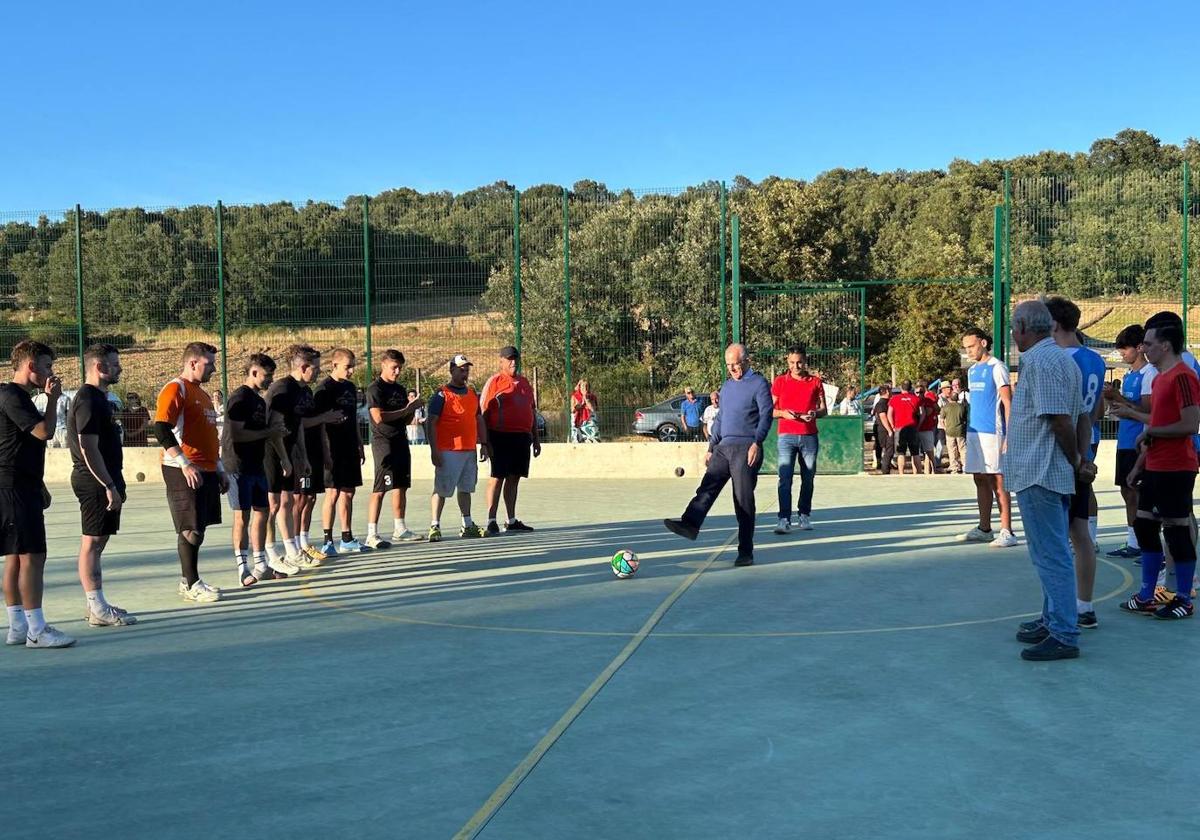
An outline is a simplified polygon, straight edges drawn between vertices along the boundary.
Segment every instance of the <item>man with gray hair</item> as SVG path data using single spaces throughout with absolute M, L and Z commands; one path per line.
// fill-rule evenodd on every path
M 669 531 L 694 541 L 710 509 L 726 483 L 732 480 L 735 512 L 738 524 L 738 551 L 735 566 L 753 565 L 753 536 L 756 511 L 754 494 L 762 458 L 762 447 L 772 424 L 773 404 L 770 388 L 763 376 L 750 368 L 746 348 L 741 344 L 732 344 L 725 350 L 725 362 L 729 377 L 720 388 L 719 399 L 721 409 L 711 427 L 705 473 L 693 499 L 680 519 L 665 519 L 664 524 Z
M 1021 625 L 1016 639 L 1031 646 L 1020 653 L 1025 660 L 1046 661 L 1079 657 L 1075 570 L 1068 538 L 1068 511 L 1077 481 L 1085 485 L 1095 479 L 1096 469 L 1090 458 L 1090 418 L 1083 408 L 1080 370 L 1070 357 L 1060 351 L 1051 335 L 1054 321 L 1047 306 L 1039 299 L 1019 303 L 1012 313 L 1012 336 L 1021 354 L 1019 379 L 1013 393 L 1012 410 L 1003 465 L 1004 485 L 1017 496 L 1031 558 L 1043 587 L 1043 608 L 1041 618 Z

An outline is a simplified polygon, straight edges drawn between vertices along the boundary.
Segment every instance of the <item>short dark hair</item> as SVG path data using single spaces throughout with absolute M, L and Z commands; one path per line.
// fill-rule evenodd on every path
M 1179 354 L 1183 351 L 1183 333 L 1181 328 L 1172 324 L 1162 324 L 1149 328 L 1155 330 L 1155 336 L 1158 341 L 1165 341 L 1171 344 L 1174 353 Z
M 1118 333 L 1114 343 L 1116 348 L 1121 348 L 1138 347 L 1142 342 L 1145 335 L 1145 330 L 1140 324 L 1132 324 L 1127 326 Z
M 1081 315 L 1079 307 L 1066 297 L 1059 295 L 1052 295 L 1045 298 L 1045 304 L 1055 322 L 1063 329 L 1067 331 L 1077 331 Z
M 906 379 L 901 382 L 900 386 L 902 391 L 909 392 L 913 390 L 913 385 L 911 380 Z
M 1174 326 L 1182 330 L 1183 323 L 1180 315 L 1172 311 L 1164 310 L 1153 315 L 1144 323 L 1144 330 L 1154 329 L 1161 326 Z
M 984 342 L 989 350 L 992 348 L 993 343 L 992 336 L 985 332 L 981 328 L 973 327 L 968 329 L 963 333 L 964 337 L 968 336 L 972 336 L 977 338 Z
M 276 363 L 269 355 L 262 353 L 256 353 L 249 356 L 243 369 L 243 374 L 247 376 L 253 367 L 258 367 L 269 372 L 274 372 L 276 369 Z
M 300 365 L 307 365 L 312 366 L 320 359 L 321 353 L 309 345 L 303 344 L 293 344 L 287 350 L 287 356 L 290 366 L 294 368 Z
M 12 350 L 11 359 L 13 370 L 19 370 L 22 364 L 27 360 L 35 361 L 42 356 L 49 356 L 51 360 L 55 359 L 56 355 L 52 348 L 45 344 L 31 339 L 26 339 L 17 343 Z
M 380 364 L 388 361 L 398 363 L 402 365 L 405 364 L 405 355 L 400 351 L 393 348 L 388 348 L 381 353 L 379 357 Z
M 182 359 L 183 363 L 193 359 L 201 358 L 207 355 L 214 355 L 218 352 L 216 347 L 206 342 L 197 342 L 189 342 L 183 349 Z
M 806 345 L 801 343 L 790 345 L 785 354 L 789 356 L 795 354 L 807 357 L 807 352 Z
M 97 343 L 91 345 L 84 350 L 83 359 L 85 368 L 94 362 L 102 362 L 111 354 L 119 354 L 118 348 L 111 344 L 107 343 Z

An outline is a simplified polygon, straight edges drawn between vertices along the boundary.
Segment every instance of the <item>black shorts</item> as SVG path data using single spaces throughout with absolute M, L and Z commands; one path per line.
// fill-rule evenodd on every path
M 1092 497 L 1093 485 L 1089 483 L 1076 481 L 1069 507 L 1069 520 L 1082 519 L 1090 519 L 1090 502 Z M 1092 462 L 1094 463 L 1098 450 L 1098 445 L 1093 444 L 1091 448 Z
M 46 554 L 46 535 L 44 519 L 45 497 L 41 487 L 20 486 L 22 487 L 0 488 L 0 553 L 5 555 L 22 554 Z
M 489 430 L 488 437 L 490 445 L 491 478 L 503 478 L 511 476 L 528 477 L 531 459 L 531 434 L 527 432 L 505 432 Z
M 297 492 L 302 495 L 311 496 L 315 496 L 324 492 L 326 487 L 325 480 L 325 472 L 323 464 L 314 464 L 306 481 L 301 478 L 297 478 L 296 482 Z
M 371 446 L 375 470 L 373 493 L 385 493 L 394 489 L 406 489 L 411 487 L 411 455 L 407 437 L 397 436 L 390 439 L 379 437 L 373 439 Z
M 267 477 L 268 493 L 292 492 L 296 491 L 296 486 L 294 473 L 290 476 L 284 476 L 279 460 L 272 451 L 268 451 L 264 464 L 264 470 Z
M 215 472 L 201 472 L 201 485 L 195 489 L 189 488 L 181 469 L 163 464 L 162 468 L 168 504 L 177 533 L 185 531 L 204 532 L 207 526 L 222 523 L 219 475 Z
M 1116 453 L 1116 461 L 1114 482 L 1117 487 L 1126 487 L 1129 474 L 1136 462 L 1138 454 L 1136 449 L 1119 449 Z
M 80 507 L 82 534 L 89 536 L 111 536 L 119 532 L 121 510 L 109 511 L 106 489 L 90 476 L 81 476 L 73 472 L 71 476 L 71 485 Z M 117 485 L 123 502 L 127 497 L 125 488 Z
M 1192 515 L 1192 497 L 1196 476 L 1195 472 L 1185 471 L 1175 471 L 1165 472 L 1147 471 L 1142 474 L 1139 486 L 1139 497 L 1138 510 L 1153 514 L 1155 518 L 1170 519 L 1185 519 Z
M 348 449 L 343 453 L 331 448 L 332 467 L 324 472 L 324 483 L 327 489 L 353 489 L 362 485 L 362 474 L 361 465 L 357 449 Z
M 260 475 L 233 473 L 228 476 L 230 483 L 228 494 L 228 500 L 231 511 L 249 512 L 254 509 L 267 509 L 269 505 L 267 480 L 265 475 Z
M 897 437 L 896 456 L 902 456 L 909 454 L 914 457 L 920 457 L 922 454 L 917 426 L 913 425 L 899 429 L 897 433 Z

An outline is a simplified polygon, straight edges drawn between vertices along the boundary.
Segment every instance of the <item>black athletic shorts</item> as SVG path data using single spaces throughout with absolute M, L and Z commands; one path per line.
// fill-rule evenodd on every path
M 21 487 L 0 488 L 0 553 L 5 555 L 20 554 L 46 554 L 46 535 L 44 519 L 45 498 L 42 487 L 19 486 Z
M 297 492 L 302 495 L 311 496 L 315 496 L 324 492 L 326 487 L 325 480 L 325 472 L 323 464 L 314 464 L 306 481 L 300 478 L 296 480 Z
M 511 476 L 528 477 L 531 459 L 531 434 L 527 432 L 505 432 L 488 430 L 488 439 L 490 444 L 491 478 L 503 478 Z
M 406 436 L 397 436 L 390 439 L 376 436 L 372 441 L 371 446 L 375 470 L 373 492 L 384 493 L 394 489 L 411 487 L 411 454 Z
M 917 426 L 913 425 L 899 429 L 897 433 L 896 456 L 902 456 L 909 454 L 914 457 L 921 457 L 922 453 Z
M 284 477 L 279 459 L 269 450 L 263 465 L 267 479 L 268 493 L 295 492 L 296 488 L 295 474 Z
M 162 468 L 168 504 L 177 533 L 185 531 L 203 532 L 208 526 L 218 524 L 222 521 L 219 478 L 216 472 L 200 472 L 201 484 L 196 490 L 189 487 L 181 469 L 163 464 Z
M 1138 509 L 1154 514 L 1156 518 L 1171 519 L 1188 518 L 1192 513 L 1192 495 L 1197 474 L 1190 471 L 1146 471 L 1141 474 Z
M 106 489 L 90 476 L 81 476 L 73 472 L 71 476 L 71 485 L 80 507 L 82 534 L 89 536 L 111 536 L 119 532 L 121 511 L 109 511 Z M 118 485 L 122 503 L 127 497 L 125 488 Z
M 1090 503 L 1093 484 L 1077 481 L 1075 483 L 1075 488 L 1071 498 L 1068 515 L 1070 520 L 1081 519 L 1090 519 Z M 1098 445 L 1093 445 L 1091 448 L 1093 464 L 1098 450 Z
M 324 483 L 326 488 L 333 489 L 353 489 L 362 485 L 362 471 L 358 451 L 354 448 L 348 448 L 344 452 L 331 448 L 332 467 L 324 472 Z
M 1128 476 L 1135 464 L 1138 456 L 1137 450 L 1133 449 L 1119 449 L 1116 453 L 1116 462 L 1114 484 L 1119 487 L 1126 487 Z

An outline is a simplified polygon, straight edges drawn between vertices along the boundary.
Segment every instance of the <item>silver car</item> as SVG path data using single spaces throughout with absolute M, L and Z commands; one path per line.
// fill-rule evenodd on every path
M 636 409 L 632 428 L 633 434 L 652 436 L 663 442 L 674 442 L 681 439 L 681 408 L 685 398 L 682 393 L 652 406 Z M 696 396 L 700 404 L 701 414 L 710 402 L 708 394 L 701 394 Z

